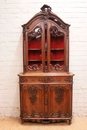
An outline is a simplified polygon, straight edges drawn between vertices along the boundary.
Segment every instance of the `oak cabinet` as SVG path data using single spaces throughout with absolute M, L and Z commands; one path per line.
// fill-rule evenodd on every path
M 20 94 L 20 116 L 23 122 L 25 121 L 40 122 L 45 123 L 54 122 L 67 121 L 71 124 L 72 114 L 72 98 L 73 82 L 73 78 L 74 74 L 69 72 L 69 25 L 63 22 L 58 16 L 51 12 L 51 7 L 47 5 L 43 5 L 40 12 L 35 15 L 30 21 L 23 25 L 22 24 L 23 30 L 23 73 L 19 73 Z

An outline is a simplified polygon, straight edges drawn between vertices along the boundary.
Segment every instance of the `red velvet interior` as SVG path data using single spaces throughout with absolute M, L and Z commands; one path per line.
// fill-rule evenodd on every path
M 64 37 L 52 37 L 51 40 L 51 48 L 64 48 Z
M 55 51 L 51 51 L 51 55 L 50 58 L 56 60 L 54 59 L 58 60 L 62 60 L 63 59 L 64 61 L 64 51 L 63 50 L 59 51 L 57 50 Z
M 53 65 L 57 64 L 64 65 L 64 37 L 51 37 L 51 43 L 50 46 L 51 46 L 50 50 L 51 48 L 50 52 L 50 56 L 51 64 Z M 42 62 L 41 63 L 42 57 L 42 52 L 38 49 L 41 49 L 41 39 L 37 39 L 36 38 L 32 39 L 30 42 L 29 40 L 28 47 L 29 51 L 28 52 L 28 60 L 30 61 L 29 64 L 36 64 L 40 65 Z M 47 52 L 45 52 L 45 60 L 47 60 Z M 45 38 L 45 43 L 47 43 L 46 36 Z M 46 66 L 47 64 L 47 62 L 45 61 Z
M 32 49 L 36 48 L 41 49 L 41 39 L 31 39 L 33 40 L 29 41 L 28 45 L 28 49 L 34 48 Z
M 28 58 L 30 60 L 41 60 L 42 58 L 41 51 L 35 50 L 31 51 L 29 51 Z

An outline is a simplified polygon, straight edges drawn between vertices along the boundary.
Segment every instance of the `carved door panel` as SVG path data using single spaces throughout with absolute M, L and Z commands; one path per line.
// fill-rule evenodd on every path
M 67 117 L 65 118 L 71 117 L 72 109 L 71 101 L 72 103 L 71 99 L 72 101 L 71 89 L 71 85 L 67 85 L 69 84 L 65 85 L 50 85 L 49 88 L 49 94 L 48 92 L 49 97 L 48 106 L 49 104 L 48 108 L 49 106 L 49 117 L 52 118 L 64 118 Z
M 24 118 L 42 118 L 44 115 L 44 89 L 43 85 L 37 85 L 33 84 L 35 85 L 30 84 L 32 85 L 24 84 L 26 85 L 21 85 L 21 116 Z

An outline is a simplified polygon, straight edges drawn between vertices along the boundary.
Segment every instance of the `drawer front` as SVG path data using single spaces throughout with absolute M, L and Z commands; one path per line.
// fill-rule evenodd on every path
M 53 76 L 47 77 L 49 76 L 45 77 L 41 77 L 37 76 L 39 77 L 33 76 L 34 77 L 28 76 L 22 76 L 24 77 L 20 77 L 20 83 L 56 83 L 54 82 L 58 83 L 62 83 L 60 82 L 65 83 L 69 83 L 73 81 L 73 77 L 69 76 L 65 77 L 67 76 Z

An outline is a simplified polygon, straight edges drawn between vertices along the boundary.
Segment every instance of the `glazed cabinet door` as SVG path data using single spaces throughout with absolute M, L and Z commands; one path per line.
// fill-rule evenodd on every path
M 48 63 L 48 68 L 49 72 L 56 72 L 67 71 L 68 69 L 68 61 L 67 63 L 68 59 L 68 52 L 67 54 L 68 50 L 68 42 L 66 36 L 66 32 L 65 30 L 60 28 L 61 27 L 51 22 L 47 22 L 49 23 L 48 26 L 47 32 L 48 38 L 47 36 L 48 40 L 47 38 L 48 44 L 48 60 L 49 58 Z M 67 45 L 66 43 L 67 41 Z M 67 47 L 67 51 L 66 49 Z
M 43 47 L 44 39 L 44 27 L 42 21 L 41 23 L 37 23 L 36 25 L 34 24 L 28 28 L 25 34 L 26 35 L 24 43 L 24 71 L 27 72 L 43 72 L 44 64 L 44 51 Z
M 68 84 L 64 85 L 63 84 L 59 85 L 53 85 L 53 84 L 49 86 L 49 90 L 48 95 L 49 95 L 48 104 L 49 106 L 48 107 L 49 111 L 48 109 L 49 113 L 48 111 L 49 114 L 49 117 L 52 118 L 70 118 L 72 115 L 71 116 L 72 112 L 72 86 Z
M 35 85 L 29 84 L 31 85 L 27 84 L 23 84 L 25 85 L 21 85 L 20 88 L 21 97 L 20 98 L 21 102 L 20 106 L 21 104 L 21 117 L 27 119 L 34 119 L 34 118 L 36 119 L 44 117 L 44 89 L 43 85 L 37 85 L 33 84 Z

